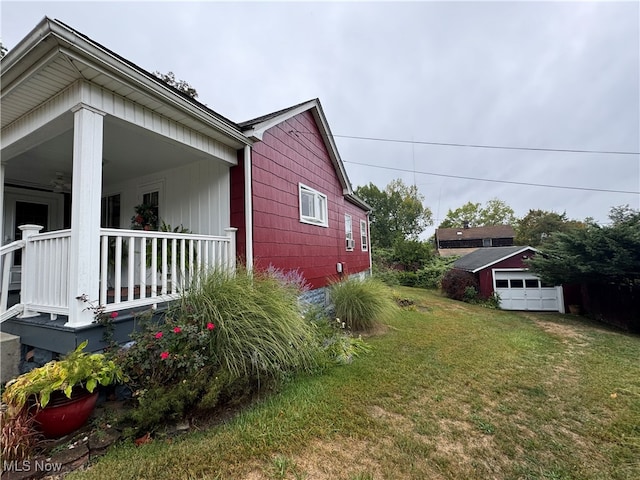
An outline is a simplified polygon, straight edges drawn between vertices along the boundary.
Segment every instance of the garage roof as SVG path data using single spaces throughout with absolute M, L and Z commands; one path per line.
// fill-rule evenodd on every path
M 475 273 L 496 263 L 523 252 L 527 251 L 538 252 L 535 248 L 528 246 L 510 246 L 508 247 L 491 247 L 481 248 L 458 259 L 453 265 L 455 268 Z

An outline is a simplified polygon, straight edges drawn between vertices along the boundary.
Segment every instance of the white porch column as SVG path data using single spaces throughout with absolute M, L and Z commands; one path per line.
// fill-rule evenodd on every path
M 100 239 L 100 208 L 102 184 L 103 120 L 104 113 L 83 104 L 74 107 L 74 131 L 72 189 L 71 228 L 69 270 L 69 317 L 68 326 L 79 326 L 91 324 L 94 319 L 94 313 L 87 309 L 87 304 L 77 299 L 84 294 L 88 300 L 97 302 L 99 297 Z
M 5 244 L 3 233 L 4 223 L 4 189 L 5 167 L 5 162 L 0 162 L 0 246 Z

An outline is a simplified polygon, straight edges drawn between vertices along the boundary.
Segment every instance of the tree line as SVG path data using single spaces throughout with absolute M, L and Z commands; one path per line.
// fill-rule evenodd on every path
M 532 209 L 519 220 L 510 206 L 500 199 L 491 199 L 484 204 L 469 202 L 448 212 L 438 228 L 456 228 L 501 225 L 512 225 L 515 231 L 514 244 L 535 247 L 542 252 L 530 261 L 530 269 L 552 284 L 573 283 L 613 283 L 629 285 L 640 288 L 640 211 L 627 205 L 611 207 L 609 217 L 611 224 L 604 226 L 598 225 L 591 217 L 581 220 L 569 219 L 566 214 L 538 209 Z M 437 261 L 442 266 L 444 260 L 436 260 L 433 241 L 423 242 L 418 238 L 433 221 L 431 210 L 424 205 L 424 198 L 415 186 L 408 186 L 398 179 L 391 182 L 382 190 L 373 184 L 358 187 L 355 193 L 372 207 L 370 218 L 371 243 L 373 247 L 374 265 L 398 265 L 403 271 L 416 272 Z

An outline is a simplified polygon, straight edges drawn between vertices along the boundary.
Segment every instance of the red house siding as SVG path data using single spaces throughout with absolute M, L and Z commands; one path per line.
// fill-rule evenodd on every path
M 252 150 L 253 251 L 255 268 L 265 268 L 271 265 L 286 270 L 299 269 L 313 288 L 323 287 L 338 277 L 336 266 L 338 262 L 343 263 L 343 275 L 369 270 L 369 252 L 361 250 L 360 233 L 360 220 L 366 220 L 366 212 L 348 201 L 344 196 L 339 179 L 312 114 L 308 111 L 297 115 L 266 131 L 261 142 L 256 143 Z M 299 201 L 299 182 L 327 195 L 328 227 L 313 225 L 300 222 Z M 238 227 L 238 254 L 243 255 L 245 251 L 244 238 L 244 203 L 241 199 L 243 186 L 243 163 L 239 157 L 239 165 L 232 169 L 232 225 Z M 355 247 L 353 251 L 346 251 L 345 232 L 345 214 L 351 215 Z
M 488 267 L 479 271 L 478 276 L 480 287 L 480 296 L 484 298 L 490 297 L 494 293 L 492 271 L 495 269 L 523 269 L 528 268 L 524 261 L 524 257 L 530 257 L 535 254 L 532 250 L 527 250 Z

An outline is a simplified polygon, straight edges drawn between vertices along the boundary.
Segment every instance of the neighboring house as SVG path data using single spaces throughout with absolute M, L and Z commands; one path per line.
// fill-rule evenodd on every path
M 489 298 L 495 291 L 500 297 L 500 307 L 506 310 L 524 310 L 565 312 L 564 298 L 562 287 L 543 284 L 539 277 L 529 271 L 525 261 L 539 252 L 534 247 L 511 246 L 509 247 L 481 248 L 458 259 L 454 264 L 454 268 L 472 273 L 476 276 L 479 282 L 481 298 Z
M 0 319 L 2 331 L 20 336 L 23 344 L 62 353 L 90 337 L 90 348 L 97 349 L 101 335 L 94 321 L 97 306 L 107 314 L 117 311 L 116 340 L 124 340 L 131 331 L 132 312 L 160 306 L 179 297 L 201 269 L 214 267 L 234 269 L 238 257 L 250 267 L 301 271 L 315 289 L 344 274 L 366 274 L 370 269 L 367 205 L 354 196 L 319 102 L 315 100 L 242 124 L 234 123 L 59 21 L 46 18 L 1 60 L 1 127 L 0 204 L 2 234 Z M 136 207 L 142 204 L 147 212 L 175 228 L 182 225 L 189 233 L 131 229 Z
M 513 246 L 515 234 L 513 227 L 506 225 L 500 225 L 496 226 L 451 228 L 440 228 L 435 231 L 436 247 L 440 256 L 465 255 L 479 248 Z
M 253 246 L 251 254 L 256 265 L 264 267 L 268 264 L 283 270 L 299 269 L 313 289 L 318 289 L 343 276 L 369 271 L 371 264 L 369 242 L 368 212 L 371 208 L 355 196 L 332 136 L 320 102 L 316 99 L 239 124 L 245 134 L 258 143 L 253 145 L 250 159 L 240 158 L 238 167 L 232 169 L 232 195 L 231 216 L 232 224 L 238 227 L 238 253 L 241 257 L 248 256 L 244 240 L 249 239 Z M 252 216 L 246 217 L 247 202 L 251 203 Z M 246 237 L 247 224 L 252 235 Z

